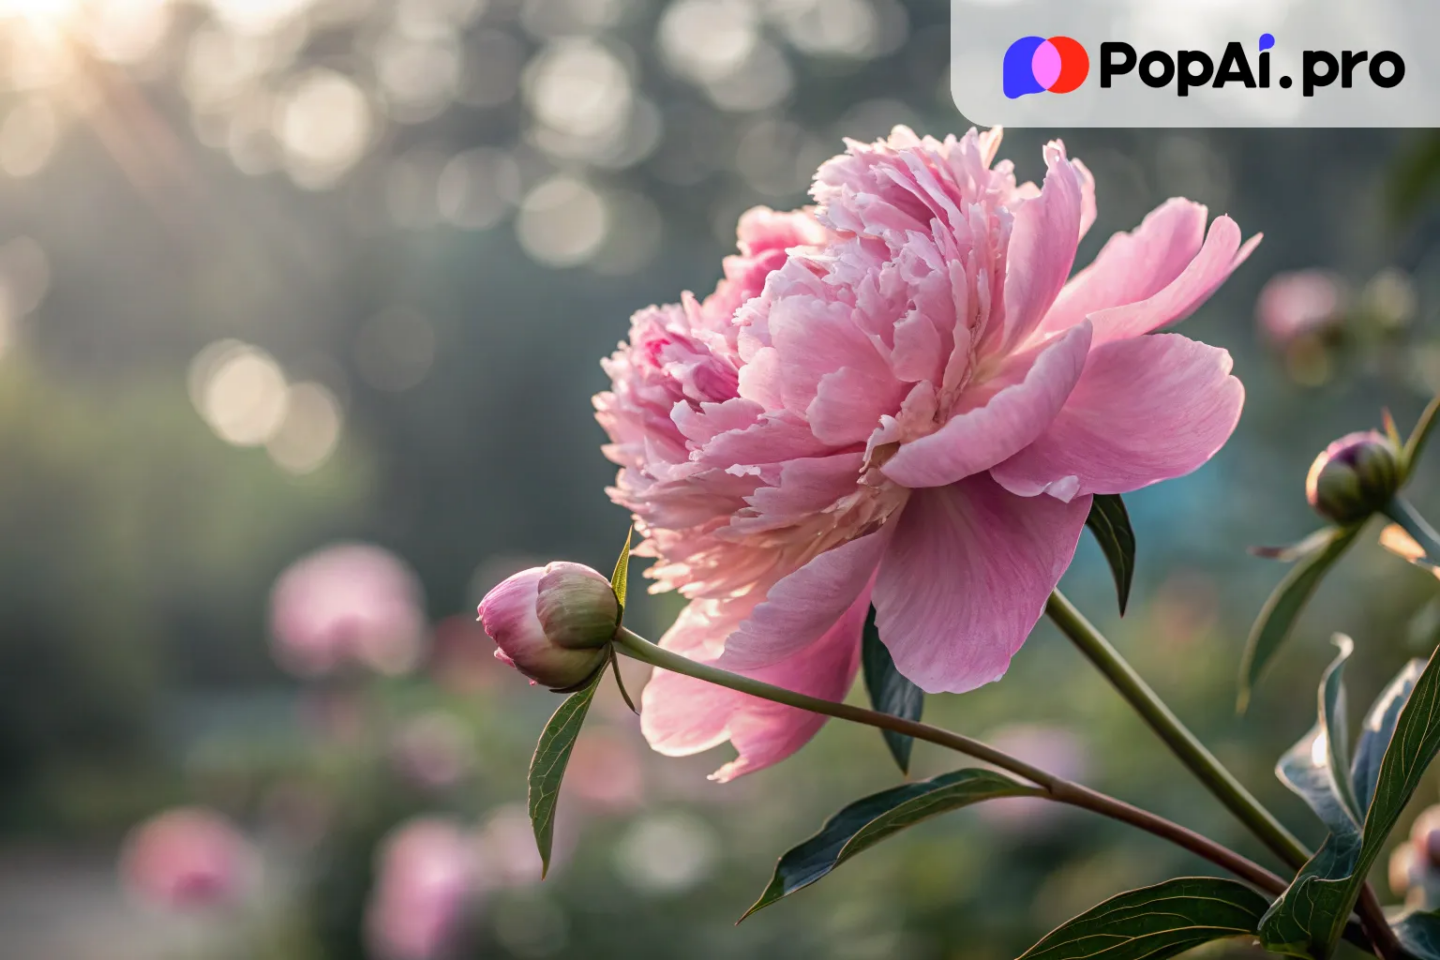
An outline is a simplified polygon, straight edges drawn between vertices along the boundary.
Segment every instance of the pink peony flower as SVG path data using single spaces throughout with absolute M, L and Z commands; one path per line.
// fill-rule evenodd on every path
M 253 879 L 255 859 L 251 845 L 222 815 L 201 808 L 178 808 L 160 814 L 135 828 L 126 840 L 121 855 L 120 872 L 124 885 L 138 900 L 161 907 L 182 910 L 229 905 L 240 899 Z
M 1092 178 L 1056 141 L 1045 148 L 1045 185 L 1017 184 L 1009 162 L 994 163 L 999 131 L 935 141 L 898 126 L 888 140 L 850 148 L 821 167 L 812 191 L 817 208 L 788 214 L 754 210 L 739 223 L 740 256 L 727 259 L 723 284 L 709 299 L 641 310 L 633 319 L 630 339 L 604 364 L 613 388 L 595 398 L 599 420 L 612 439 L 605 453 L 622 468 L 611 497 L 634 512 L 659 589 L 677 589 L 691 601 L 661 642 L 671 650 L 813 695 L 841 700 L 854 680 L 865 610 L 873 601 L 881 634 L 900 670 L 928 691 L 966 691 L 999 678 L 1043 611 L 1046 599 L 1071 559 L 1094 493 L 1124 493 L 1199 468 L 1229 439 L 1244 400 L 1227 352 L 1172 334 L 1146 335 L 1193 313 L 1252 250 L 1228 216 L 1207 227 L 1206 208 L 1179 198 L 1164 203 L 1134 231 L 1113 236 L 1093 264 L 1070 277 L 1078 242 L 1095 217 Z M 730 741 L 740 756 L 715 774 L 723 780 L 775 763 L 805 744 L 824 719 L 661 671 L 644 691 L 643 728 L 654 749 L 681 756 Z
M 318 551 L 296 561 L 278 578 L 271 595 L 271 621 L 275 654 L 281 665 L 302 676 L 320 676 L 351 664 L 389 674 L 400 674 L 414 667 L 420 656 L 426 629 L 423 596 L 418 579 L 403 561 L 385 549 L 368 544 L 341 544 Z
M 1338 325 L 1343 320 L 1344 290 L 1339 279 L 1327 271 L 1312 269 L 1275 274 L 1263 287 L 1257 301 L 1256 312 L 1262 331 L 1271 342 L 1280 347 L 1286 347 L 1301 339 L 1326 333 Z
M 376 885 L 367 908 L 366 921 L 367 939 L 373 954 L 382 960 L 430 960 L 449 955 L 462 931 L 466 913 L 478 890 L 478 874 L 474 841 L 456 822 L 441 818 L 416 818 L 396 828 L 382 844 L 379 855 Z

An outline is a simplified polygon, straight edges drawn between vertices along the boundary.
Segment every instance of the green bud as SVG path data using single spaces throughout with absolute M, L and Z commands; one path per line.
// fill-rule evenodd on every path
M 1309 503 L 1322 517 L 1342 525 L 1356 524 L 1385 507 L 1397 492 L 1400 484 L 1399 452 L 1392 441 L 1379 432 L 1371 430 L 1350 434 L 1332 443 L 1314 461 L 1307 478 L 1306 490 Z

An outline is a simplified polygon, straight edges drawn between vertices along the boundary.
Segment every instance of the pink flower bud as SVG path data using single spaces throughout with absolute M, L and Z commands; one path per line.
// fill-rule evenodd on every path
M 1394 444 L 1379 432 L 1371 430 L 1349 434 L 1332 443 L 1314 460 L 1307 479 L 1307 500 L 1321 516 L 1338 523 L 1345 524 L 1359 522 L 1385 506 L 1397 491 L 1400 482 L 1399 455 Z
M 487 635 L 497 643 L 496 656 L 535 682 L 560 691 L 583 683 L 605 663 L 619 618 L 619 605 L 608 579 L 588 566 L 566 562 L 553 562 L 542 568 L 531 568 L 513 575 L 492 589 L 479 605 L 478 614 Z
M 241 897 L 252 878 L 254 856 L 250 844 L 226 819 L 215 813 L 201 808 L 181 808 L 165 812 L 137 827 L 126 840 L 119 869 L 126 888 L 139 899 L 160 907 L 183 910 L 231 904 Z

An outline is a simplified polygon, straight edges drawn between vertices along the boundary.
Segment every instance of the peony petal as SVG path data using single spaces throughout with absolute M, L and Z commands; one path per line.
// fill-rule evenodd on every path
M 694 755 L 730 739 L 739 756 L 720 768 L 711 778 L 723 782 L 774 764 L 796 752 L 817 733 L 827 717 L 752 697 L 668 671 L 657 670 L 643 693 L 641 720 L 643 734 L 657 752 L 673 756 Z M 750 677 L 810 695 L 840 702 L 849 691 L 858 668 L 861 632 L 871 599 L 867 587 L 817 641 L 787 659 L 763 669 L 744 672 Z
M 1000 678 L 1042 614 L 1048 597 L 1072 558 L 1090 506 L 1090 497 L 1079 497 L 1067 504 L 1049 497 L 1026 499 L 1007 493 L 987 475 L 978 475 L 949 486 L 915 491 L 900 517 L 878 573 L 873 596 L 879 632 L 901 673 L 929 692 L 966 692 Z
M 1047 429 L 1080 377 L 1090 345 L 1091 333 L 1088 323 L 1081 323 L 1045 344 L 1011 360 L 1012 366 L 999 375 L 1011 381 L 975 408 L 956 415 L 933 434 L 905 443 L 882 468 L 884 474 L 899 484 L 913 488 L 943 486 L 986 470 L 1025 448 Z
M 1005 313 L 1003 336 L 997 344 L 989 334 L 981 346 L 982 356 L 997 351 L 1005 355 L 1025 341 L 1040 323 L 1064 287 L 1073 265 L 1079 240 L 1082 214 L 1082 188 L 1080 175 L 1067 160 L 1060 145 L 1052 143 L 1045 149 L 1048 171 L 1039 197 L 1022 203 L 1016 213 L 1007 253 L 1003 298 Z
M 1186 318 L 1205 301 L 1249 255 L 1261 238 L 1258 234 L 1241 247 L 1239 226 L 1227 216 L 1221 216 L 1213 222 L 1201 251 L 1171 283 L 1149 298 L 1135 303 L 1092 312 L 1088 316 L 1094 326 L 1096 344 L 1142 335 Z
M 820 377 L 815 395 L 806 412 L 814 436 L 822 442 L 836 446 L 863 443 L 879 425 L 881 417 L 897 410 L 909 387 L 885 371 L 886 376 L 878 376 L 873 367 L 845 367 Z
M 1081 197 L 1081 210 L 1079 228 L 1079 238 L 1083 239 L 1093 225 L 1098 215 L 1098 208 L 1096 200 L 1095 183 L 1093 175 L 1086 165 L 1078 159 L 1071 159 L 1070 163 L 1075 169 L 1080 179 Z
M 863 469 L 863 454 L 859 451 L 817 458 L 797 458 L 785 462 L 779 471 L 778 482 L 760 487 L 746 500 L 750 509 L 735 517 L 729 528 L 733 532 L 745 535 L 802 524 L 811 520 L 841 499 L 856 492 Z
M 1163 289 L 1180 275 L 1202 248 L 1208 212 L 1206 206 L 1181 198 L 1172 198 L 1151 212 L 1133 232 L 1118 232 L 1109 239 L 1092 264 L 1077 273 L 1061 292 L 1039 329 L 1043 333 L 1051 333 L 1071 327 L 1096 311 L 1146 300 Z
M 822 637 L 868 585 L 884 551 L 890 533 L 887 527 L 824 552 L 771 587 L 765 599 L 727 640 L 719 665 L 728 669 L 751 669 L 768 666 L 793 655 Z
M 643 691 L 641 717 L 642 731 L 653 749 L 667 756 L 686 756 L 713 748 L 728 739 L 728 724 L 736 694 L 718 685 L 699 682 L 685 676 L 657 669 Z M 726 601 L 693 600 L 680 614 L 659 643 L 664 648 L 702 662 L 713 662 L 723 650 L 725 639 L 754 607 L 743 599 Z
M 1122 493 L 1191 472 L 1208 461 L 1233 433 L 1243 405 L 1244 388 L 1230 373 L 1232 364 L 1229 352 L 1174 334 L 1160 334 L 1104 344 L 1091 353 L 1086 369 L 1062 412 L 1036 442 L 990 472 L 1009 491 L 1025 497 L 1047 492 L 1062 498 L 1095 493 Z

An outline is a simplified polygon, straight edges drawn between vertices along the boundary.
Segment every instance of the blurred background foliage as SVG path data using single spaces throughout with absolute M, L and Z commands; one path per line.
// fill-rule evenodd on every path
M 447 816 L 484 854 L 451 954 L 468 957 L 1012 958 L 1048 927 L 1120 889 L 1200 867 L 1155 841 L 1088 818 L 1012 802 L 948 817 L 877 849 L 815 889 L 732 927 L 764 883 L 773 860 L 844 801 L 897 778 L 874 731 L 830 727 L 792 762 L 722 788 L 703 779 L 724 757 L 666 760 L 649 755 L 622 703 L 609 700 L 566 788 L 559 869 L 538 886 L 522 809 L 527 754 L 554 699 L 493 666 L 472 612 L 484 590 L 527 562 L 562 557 L 607 566 L 627 521 L 602 494 L 611 475 L 588 404 L 633 308 L 712 288 L 743 208 L 798 205 L 820 160 L 903 121 L 936 136 L 965 129 L 947 94 L 948 5 L 916 0 L 0 0 L 0 823 L 0 954 L 24 958 L 379 957 L 365 933 L 380 840 L 410 816 Z M 1066 586 L 1226 762 L 1314 843 L 1307 815 L 1270 776 L 1274 758 L 1308 728 L 1331 630 L 1351 631 L 1361 646 L 1350 681 L 1358 703 L 1440 635 L 1434 581 L 1366 543 L 1343 562 L 1243 719 L 1232 708 L 1245 629 L 1282 569 L 1244 553 L 1247 545 L 1295 540 L 1314 527 L 1301 488 L 1311 456 L 1336 435 L 1377 424 L 1386 405 L 1405 428 L 1440 383 L 1437 141 L 1382 131 L 1017 131 L 1003 148 L 1026 178 L 1041 174 L 1040 144 L 1059 134 L 1096 174 L 1101 212 L 1080 261 L 1169 195 L 1189 195 L 1267 239 L 1186 331 L 1232 351 L 1250 399 L 1235 441 L 1203 471 L 1129 499 L 1141 549 L 1133 609 L 1120 621 L 1099 551 L 1085 545 Z M 997 741 L 1264 857 L 1044 624 L 1003 682 L 963 698 L 931 698 L 929 718 Z M 294 558 L 336 540 L 370 540 L 405 558 L 423 585 L 429 649 L 411 675 L 294 680 L 273 663 L 266 615 L 271 584 Z M 116 850 L 129 825 L 163 806 L 198 803 L 224 810 L 258 846 L 263 881 L 241 909 L 178 919 L 129 902 L 115 876 Z M 1312 269 L 1301 317 L 1257 319 L 1257 296 L 1272 275 Z M 657 636 L 678 608 L 671 598 L 637 599 L 630 622 Z M 413 738 L 453 764 L 445 777 L 415 776 Z M 1422 511 L 1440 512 L 1428 463 L 1411 491 Z M 957 761 L 921 746 L 915 775 L 939 773 Z

